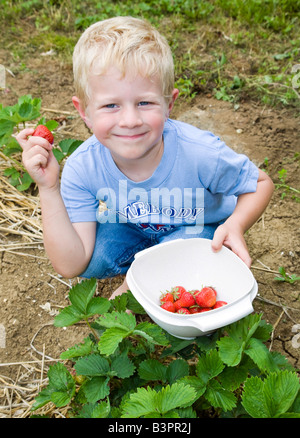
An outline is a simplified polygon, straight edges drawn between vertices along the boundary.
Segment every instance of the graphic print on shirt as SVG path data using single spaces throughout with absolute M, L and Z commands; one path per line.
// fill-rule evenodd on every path
M 199 226 L 203 227 L 204 221 L 204 192 L 203 188 L 185 188 L 182 190 L 178 188 L 169 189 L 165 187 L 161 188 L 152 188 L 148 191 L 142 188 L 134 188 L 128 191 L 127 184 L 127 180 L 119 181 L 118 194 L 111 188 L 104 188 L 99 190 L 97 194 L 97 198 L 100 204 L 97 214 L 97 219 L 99 223 L 135 223 L 138 227 L 144 231 L 150 231 L 156 233 L 162 233 L 180 225 L 197 225 L 197 232 L 199 232 Z

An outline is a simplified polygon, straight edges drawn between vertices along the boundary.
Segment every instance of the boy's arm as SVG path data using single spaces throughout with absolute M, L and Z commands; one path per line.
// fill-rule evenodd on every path
M 243 194 L 238 197 L 236 207 L 231 216 L 221 225 L 216 230 L 212 243 L 212 249 L 216 251 L 220 250 L 223 245 L 227 246 L 243 260 L 249 268 L 251 265 L 251 260 L 243 235 L 260 217 L 266 208 L 271 198 L 274 188 L 274 184 L 268 175 L 259 169 L 259 174 L 256 192 Z
M 72 278 L 78 276 L 85 270 L 92 255 L 95 242 L 96 226 L 96 222 L 71 223 L 59 190 L 49 190 L 42 188 L 39 190 L 42 215 L 44 245 L 47 254 L 56 272 L 67 278 Z
M 24 165 L 26 169 L 38 186 L 42 213 L 43 233 L 45 249 L 50 260 L 54 268 L 58 273 L 67 278 L 71 278 L 80 275 L 85 269 L 89 261 L 93 251 L 95 240 L 96 222 L 85 222 L 72 225 L 67 212 L 60 193 L 59 176 L 60 168 L 53 154 L 51 145 L 46 139 L 39 137 L 28 137 L 33 133 L 34 129 L 25 129 L 18 134 L 17 139 L 23 150 L 22 156 Z

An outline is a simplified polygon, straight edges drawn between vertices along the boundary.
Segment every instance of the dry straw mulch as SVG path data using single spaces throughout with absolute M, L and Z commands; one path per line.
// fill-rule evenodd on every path
M 2 159 L 3 157 L 0 151 L 0 252 L 6 251 L 16 253 L 16 251 L 26 248 L 33 248 L 43 244 L 41 215 L 38 195 L 34 196 L 28 193 L 20 192 L 13 186 L 9 182 L 3 175 L 3 171 L 7 165 L 7 161 Z M 18 236 L 17 243 L 12 236 Z M 25 255 L 19 252 L 20 255 Z
M 10 164 L 5 156 L 0 152 L 0 253 L 6 252 L 28 257 L 40 257 L 26 252 L 27 249 L 36 248 L 41 248 L 43 244 L 40 206 L 38 197 L 29 194 L 28 192 L 22 193 L 12 186 L 6 178 L 2 176 L 4 171 Z M 47 373 L 50 362 L 55 362 L 55 359 L 48 359 L 43 351 L 41 359 L 34 360 L 27 362 L 0 364 L 0 418 L 21 418 L 30 417 L 33 413 L 31 410 L 35 398 L 44 386 L 48 384 Z M 58 411 L 54 405 L 49 404 L 39 410 L 38 414 L 57 417 L 64 417 L 68 409 Z M 17 367 L 18 371 L 14 380 L 9 377 L 2 375 L 1 370 L 3 366 Z M 39 352 L 32 346 L 36 353 L 40 353 Z

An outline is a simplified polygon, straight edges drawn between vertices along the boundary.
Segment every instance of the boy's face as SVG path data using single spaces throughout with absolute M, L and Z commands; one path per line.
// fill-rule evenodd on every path
M 134 78 L 127 76 L 122 78 L 119 71 L 112 66 L 104 76 L 90 75 L 89 85 L 91 97 L 85 110 L 81 107 L 80 102 L 75 96 L 72 101 L 85 122 L 101 143 L 109 149 L 116 164 L 123 168 L 133 163 L 137 164 L 145 158 L 150 157 L 162 148 L 162 135 L 165 121 L 178 95 L 178 90 L 174 90 L 170 104 L 167 105 L 162 93 L 160 84 L 156 81 L 139 76 Z

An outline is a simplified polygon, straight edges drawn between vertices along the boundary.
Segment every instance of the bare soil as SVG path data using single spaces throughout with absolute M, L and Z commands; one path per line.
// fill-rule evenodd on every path
M 81 341 L 88 333 L 88 329 L 83 325 L 62 329 L 53 327 L 54 314 L 69 303 L 67 298 L 70 285 L 75 284 L 77 279 L 70 281 L 59 277 L 53 270 L 41 244 L 39 248 L 23 250 L 21 255 L 1 250 L 0 258 L 0 375 L 15 379 L 20 370 L 20 363 L 44 359 L 58 359 L 61 352 Z M 253 261 L 252 270 L 259 287 L 258 295 L 254 302 L 255 312 L 263 312 L 263 319 L 272 324 L 274 329 L 268 348 L 283 353 L 295 368 L 300 368 L 300 300 L 299 281 L 292 284 L 273 280 L 279 267 L 283 265 L 288 273 L 300 275 L 299 260 L 300 252 L 299 229 L 300 205 L 289 193 L 282 199 L 282 190 L 277 189 L 270 204 L 262 217 L 245 236 Z M 260 167 L 269 173 L 273 180 L 278 183 L 278 170 L 287 169 L 287 184 L 299 189 L 299 166 L 300 138 L 299 121 L 290 110 L 264 107 L 252 102 L 241 102 L 238 109 L 234 109 L 231 103 L 219 101 L 208 95 L 203 94 L 190 102 L 179 102 L 171 117 L 188 122 L 203 129 L 208 129 L 218 135 L 232 148 L 247 155 Z M 58 64 L 52 56 L 43 58 L 33 59 L 31 64 L 14 76 L 7 74 L 7 89 L 0 91 L 0 101 L 5 105 L 11 105 L 17 102 L 18 97 L 24 94 L 30 94 L 35 97 L 42 97 L 43 114 L 48 118 L 56 118 L 60 123 L 57 140 L 67 137 L 85 140 L 90 134 L 74 110 L 71 99 L 73 93 L 71 68 Z M 108 297 L 123 279 L 99 280 L 98 294 Z M 21 238 L 17 236 L 0 234 L 0 245 L 9 242 L 18 242 Z M 4 60 L 5 54 L 0 52 L 1 63 L 10 66 Z

